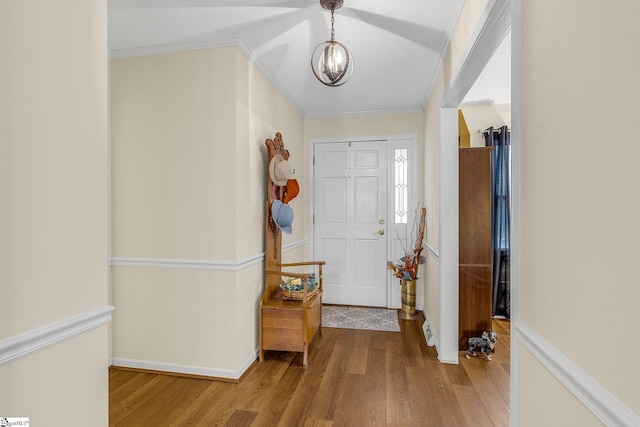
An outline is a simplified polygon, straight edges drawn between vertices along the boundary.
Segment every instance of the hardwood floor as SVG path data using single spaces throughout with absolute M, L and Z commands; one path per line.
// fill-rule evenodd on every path
M 263 363 L 254 363 L 238 384 L 232 383 L 124 370 L 112 368 L 109 374 L 110 397 L 109 402 L 110 426 L 319 426 L 509 426 L 509 405 L 510 337 L 508 321 L 494 320 L 492 326 L 500 334 L 493 359 L 487 362 L 483 356 L 467 359 L 461 351 L 459 365 L 438 363 L 435 349 L 425 344 L 421 329 L 422 320 L 414 321 L 400 321 L 402 333 L 323 328 L 322 336 L 316 338 L 310 347 L 309 368 L 302 369 L 302 353 L 267 352 Z

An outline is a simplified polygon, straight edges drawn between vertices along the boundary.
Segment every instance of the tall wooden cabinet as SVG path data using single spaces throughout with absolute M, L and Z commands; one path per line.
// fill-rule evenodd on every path
M 468 349 L 467 339 L 474 336 L 480 336 L 482 332 L 490 330 L 492 323 L 492 288 L 493 278 L 492 211 L 493 207 L 492 186 L 492 162 L 491 155 L 493 147 L 459 148 L 459 350 Z

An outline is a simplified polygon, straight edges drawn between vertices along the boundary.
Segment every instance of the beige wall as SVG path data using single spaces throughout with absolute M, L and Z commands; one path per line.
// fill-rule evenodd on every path
M 331 138 L 369 136 L 376 136 L 394 134 L 409 134 L 414 133 L 418 135 L 418 141 L 422 141 L 423 123 L 423 118 L 421 113 L 408 113 L 407 114 L 360 116 L 356 116 L 329 118 L 309 118 L 305 120 L 305 139 L 308 140 L 316 138 Z
M 440 242 L 440 181 L 439 177 L 440 169 L 439 159 L 440 149 L 439 145 L 440 131 L 440 102 L 445 89 L 445 83 L 442 68 L 438 74 L 431 91 L 431 95 L 425 107 L 424 118 L 424 159 L 425 171 L 423 176 L 424 182 L 424 200 L 429 219 L 426 224 L 425 238 L 428 250 L 424 254 L 426 258 L 426 278 L 424 282 L 424 300 L 423 304 L 432 331 L 436 339 L 441 338 L 440 281 L 440 262 L 439 258 Z
M 107 325 L 96 328 L 69 338 L 64 341 L 41 349 L 0 366 L 0 376 L 3 386 L 0 392 L 0 410 L 5 417 L 28 417 L 31 425 L 40 425 L 66 427 L 70 425 L 83 425 L 108 426 L 108 402 Z
M 485 105 L 464 105 L 460 107 L 462 111 L 470 133 L 471 147 L 481 147 L 485 145 L 482 131 L 490 127 L 498 128 L 505 125 L 511 128 L 511 104 L 489 104 Z
M 113 143 L 113 215 L 114 229 L 112 249 L 114 256 L 179 259 L 202 259 L 235 260 L 237 242 L 235 238 L 236 214 L 234 207 L 236 171 L 235 90 L 234 62 L 235 47 L 215 50 L 197 51 L 111 60 L 111 136 Z M 214 237 L 225 245 L 213 245 Z
M 107 3 L 99 0 L 71 0 L 64 2 L 6 0 L 0 4 L 0 166 L 0 340 L 22 341 L 36 331 L 49 331 L 53 325 L 95 310 L 105 309 L 107 302 L 108 199 L 107 83 Z M 108 422 L 107 383 L 107 326 L 100 326 L 0 365 L 0 415 L 28 417 L 33 425 L 69 426 L 70 417 L 76 425 L 106 426 Z M 34 345 L 28 339 L 24 345 Z
M 640 3 L 634 0 L 620 0 L 609 3 L 592 2 L 587 9 L 581 1 L 522 0 L 522 139 L 521 144 L 522 280 L 521 287 L 522 321 L 635 413 L 640 414 L 637 386 L 640 381 L 640 371 L 632 369 L 640 352 L 640 341 L 635 339 L 640 288 L 637 284 L 637 243 L 640 239 L 640 194 L 637 190 L 640 174 L 637 163 L 640 147 L 637 143 L 637 99 L 640 94 L 640 56 L 627 52 L 636 52 L 640 31 L 636 21 L 640 14 Z M 535 384 L 534 396 L 555 393 L 560 384 Z M 517 403 L 523 414 L 530 413 L 535 401 L 524 394 Z M 530 376 L 532 370 L 528 364 L 522 363 L 520 377 Z M 522 425 L 536 425 L 535 420 L 523 420 Z M 603 341 L 601 345 L 586 344 Z M 579 8 L 580 19 L 575 18 Z
M 236 378 L 253 361 L 258 345 L 258 302 L 262 291 L 267 157 L 264 140 L 281 132 L 299 179 L 304 186 L 303 120 L 236 46 L 111 60 L 113 172 L 113 289 L 115 306 L 113 355 L 115 365 L 128 365 Z M 293 235 L 285 235 L 284 247 L 304 240 L 305 216 L 300 212 L 305 200 L 303 193 L 292 202 L 296 215 Z M 155 266 L 145 265 L 145 260 L 154 260 Z
M 476 30 L 477 24 L 484 13 L 486 8 L 490 0 L 474 0 L 465 2 L 449 44 L 448 50 L 443 58 L 442 68 L 448 82 L 450 78 L 460 66 L 460 62 L 465 52 L 469 47 Z
M 478 21 L 483 13 L 487 1 L 466 2 L 462 10 L 448 49 L 442 60 L 442 63 L 426 103 L 424 113 L 424 146 L 423 150 L 424 160 L 424 199 L 429 217 L 426 234 L 428 250 L 426 254 L 427 259 L 425 288 L 423 305 L 429 319 L 431 329 L 434 334 L 436 340 L 441 341 L 443 334 L 444 322 L 443 317 L 448 313 L 443 313 L 441 308 L 443 291 L 440 272 L 441 227 L 440 216 L 440 190 L 442 186 L 440 178 L 441 103 L 444 95 L 475 30 Z
M 585 404 L 581 401 L 566 387 L 536 358 L 521 345 L 518 352 L 520 356 L 517 363 L 519 370 L 519 379 L 517 387 L 517 393 L 519 397 L 519 405 L 516 426 L 540 426 L 541 417 L 544 418 L 544 425 L 551 427 L 579 426 L 584 427 L 596 427 L 605 426 L 589 409 Z

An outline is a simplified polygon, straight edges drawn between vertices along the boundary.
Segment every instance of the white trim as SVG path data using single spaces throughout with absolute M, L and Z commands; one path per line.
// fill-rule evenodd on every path
M 148 46 L 142 46 L 109 50 L 109 59 L 127 58 L 154 55 L 189 51 L 213 48 L 218 48 L 236 46 L 244 52 L 248 51 L 238 39 L 227 39 L 225 40 L 212 41 L 205 43 L 194 43 L 190 42 L 186 43 L 182 42 Z
M 426 244 L 424 245 L 427 250 L 435 259 L 439 261 L 440 259 L 440 255 L 438 251 L 430 245 L 428 244 Z
M 303 117 L 306 119 L 335 118 L 370 116 L 395 115 L 413 114 L 422 113 L 424 108 L 405 108 L 403 109 L 396 109 L 374 110 L 365 110 L 348 112 L 338 113 L 317 113 L 307 114 Z
M 448 27 L 447 25 L 446 37 L 443 42 L 450 46 L 451 42 L 451 38 L 455 31 L 456 26 L 457 26 L 466 1 L 462 0 L 457 3 L 457 7 L 455 11 L 452 15 Z M 421 106 L 424 113 L 428 101 L 432 94 L 433 89 L 438 77 L 438 73 L 434 73 L 431 78 L 431 80 L 427 88 L 425 100 Z M 443 66 L 445 55 L 441 55 L 437 66 L 434 70 L 440 70 Z M 445 53 L 447 52 L 443 50 L 439 50 Z
M 115 257 L 110 259 L 110 265 L 118 267 L 139 267 L 162 268 L 189 269 L 210 270 L 237 271 L 262 261 L 265 255 L 261 255 L 237 262 L 226 261 L 204 260 L 168 259 L 134 258 Z
M 0 365 L 46 347 L 94 328 L 111 321 L 111 314 L 114 309 L 112 306 L 106 305 L 87 312 L 83 313 L 55 322 L 50 323 L 43 326 L 0 341 Z
M 264 261 L 264 252 L 246 259 L 238 261 L 202 260 L 178 259 L 148 258 L 114 257 L 108 260 L 109 266 L 124 267 L 168 268 L 183 269 L 214 270 L 227 271 L 239 271 L 253 265 Z M 307 244 L 309 240 L 300 240 L 284 246 L 282 251 L 286 252 Z
M 189 51 L 236 46 L 274 87 L 291 105 L 304 119 L 350 117 L 384 115 L 413 114 L 423 112 L 423 108 L 390 109 L 378 110 L 368 110 L 340 113 L 327 113 L 307 114 L 302 108 L 276 80 L 272 79 L 263 66 L 256 55 L 248 49 L 244 43 L 239 39 L 228 39 L 226 40 L 211 41 L 204 43 L 182 42 L 151 46 L 147 46 L 117 49 L 113 49 L 109 51 L 109 58 L 127 58 Z M 432 79 L 432 85 L 435 80 L 435 75 Z
M 521 255 L 522 251 L 521 226 L 521 181 L 521 161 L 522 139 L 521 134 L 522 112 L 522 56 L 521 52 L 522 40 L 521 0 L 512 0 L 511 33 L 512 42 L 511 52 L 511 95 L 512 99 L 511 110 L 511 203 L 510 260 L 511 288 L 510 292 L 511 300 L 511 326 L 519 324 L 521 317 Z M 520 347 L 515 339 L 511 339 L 510 400 L 510 420 L 512 427 L 517 425 L 518 416 L 519 355 Z
M 442 108 L 440 122 L 439 175 L 439 197 L 440 237 L 441 235 L 439 265 L 440 307 L 439 336 L 440 350 L 437 355 L 441 362 L 450 363 L 458 363 L 458 338 L 459 312 L 458 308 L 459 286 L 459 253 L 458 230 L 459 226 L 458 173 L 458 113 L 456 108 Z
M 512 327 L 515 334 L 516 340 L 529 350 L 540 362 L 602 421 L 608 426 L 640 426 L 640 417 L 581 369 L 523 322 L 519 322 Z
M 240 39 L 226 39 L 228 40 L 209 41 L 202 43 L 185 42 L 171 43 L 159 45 L 117 49 L 113 49 L 109 51 L 109 58 L 124 58 L 180 52 L 233 46 L 237 47 L 274 87 L 302 117 L 305 117 L 305 112 L 297 102 L 267 73 L 255 54 L 252 53 Z
M 467 93 L 471 88 L 509 32 L 511 27 L 511 15 L 510 0 L 490 0 L 486 7 L 478 25 L 460 61 L 456 70 L 453 74 L 442 100 L 441 107 L 457 108 L 462 102 Z
M 384 110 L 372 110 L 349 112 L 337 114 L 333 113 L 327 113 L 307 114 L 303 109 L 276 80 L 271 77 L 259 60 L 258 56 L 251 52 L 240 39 L 229 39 L 225 40 L 210 41 L 203 43 L 183 42 L 173 43 L 151 46 L 146 46 L 117 49 L 113 49 L 109 51 L 109 59 L 126 58 L 182 52 L 206 49 L 229 47 L 233 46 L 237 47 L 274 87 L 291 105 L 304 119 L 323 118 L 356 117 L 361 116 L 387 115 L 408 114 L 421 113 L 423 108 L 388 109 Z M 432 80 L 435 81 L 435 75 Z
M 416 220 L 415 213 L 418 203 L 419 186 L 418 175 L 418 164 L 419 154 L 416 134 L 402 136 L 393 136 L 388 139 L 387 176 L 387 232 L 389 237 L 387 241 L 387 260 L 400 259 L 403 255 L 393 251 L 394 240 L 399 229 L 407 230 L 406 236 L 413 238 L 409 233 Z M 407 223 L 399 226 L 394 223 L 395 213 L 394 175 L 395 163 L 393 151 L 397 149 L 407 149 L 409 161 L 409 170 L 408 181 L 409 191 L 407 204 L 408 208 Z M 401 308 L 401 284 L 393 275 L 391 271 L 387 271 L 387 308 Z M 416 287 L 416 309 L 422 309 L 424 304 L 424 280 L 418 280 Z
M 306 245 L 309 243 L 309 239 L 304 239 L 296 242 L 291 243 L 284 245 L 283 244 L 282 250 L 283 252 L 287 252 L 299 247 Z M 264 260 L 264 254 L 263 252 L 262 257 Z
M 174 373 L 203 376 L 227 379 L 238 380 L 256 360 L 258 357 L 258 350 L 255 350 L 253 354 L 247 359 L 240 369 L 235 371 L 231 370 L 219 369 L 205 367 L 184 365 L 169 363 L 129 359 L 125 358 L 112 358 L 112 366 L 165 372 L 170 373 Z
M 389 148 L 403 146 L 408 148 L 412 154 L 410 162 L 410 168 L 412 171 L 410 174 L 410 184 L 413 190 L 409 196 L 410 204 L 416 205 L 418 198 L 418 155 L 417 134 L 404 134 L 361 136 L 347 137 L 313 138 L 309 139 L 308 144 L 308 170 L 310 171 L 308 176 L 309 184 L 308 188 L 309 196 L 309 215 L 308 222 L 310 226 L 309 252 L 314 260 L 315 246 L 314 242 L 315 236 L 314 217 L 315 209 L 314 188 L 315 184 L 314 175 L 314 166 L 315 144 L 328 143 L 365 142 L 386 141 Z M 391 274 L 387 274 L 387 281 L 386 285 L 387 293 L 387 307 L 392 308 L 399 308 L 394 306 L 391 295 L 392 289 Z M 391 177 L 391 173 L 388 173 L 388 180 L 387 185 L 388 189 L 387 218 L 391 217 L 392 208 L 390 202 L 393 198 L 389 184 Z M 393 143 L 399 140 L 406 140 L 410 140 L 409 144 L 401 145 Z M 388 239 L 387 246 L 387 259 L 389 259 L 391 239 Z M 389 172 L 392 162 L 390 154 L 387 158 L 387 166 Z M 422 288 L 417 290 L 418 293 L 423 293 L 423 284 Z M 410 217 L 411 222 L 413 222 L 413 212 L 411 212 Z
M 510 0 L 490 0 L 454 74 L 448 83 L 448 87 L 441 100 L 439 177 L 440 239 L 440 327 L 438 338 L 442 349 L 438 354 L 440 361 L 457 364 L 458 354 L 458 179 L 458 116 L 457 109 L 464 97 L 504 39 L 511 25 Z

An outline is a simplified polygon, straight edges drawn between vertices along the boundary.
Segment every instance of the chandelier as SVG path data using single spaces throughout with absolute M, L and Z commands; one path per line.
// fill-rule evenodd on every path
M 317 45 L 313 52 L 311 59 L 311 67 L 316 78 L 322 83 L 327 86 L 334 87 L 341 86 L 349 80 L 353 73 L 354 67 L 354 63 L 352 55 L 348 48 L 342 43 L 335 41 L 334 22 L 334 11 L 343 6 L 343 0 L 320 0 L 320 3 L 323 8 L 331 11 L 331 40 L 324 41 Z

